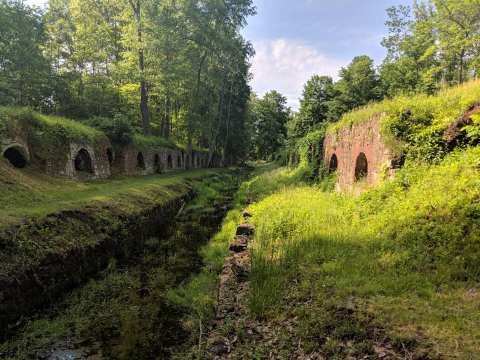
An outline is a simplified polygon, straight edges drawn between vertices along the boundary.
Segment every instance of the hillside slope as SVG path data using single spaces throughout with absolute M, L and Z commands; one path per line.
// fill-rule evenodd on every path
M 312 173 L 305 158 L 296 169 L 275 169 L 257 177 L 242 187 L 242 196 L 248 203 L 256 233 L 251 247 L 252 263 L 247 294 L 238 293 L 237 307 L 224 322 L 213 322 L 212 329 L 219 342 L 189 349 L 207 358 L 215 358 L 220 350 L 228 358 L 356 359 L 364 358 L 407 359 L 475 359 L 480 349 L 480 270 L 480 160 L 478 108 L 480 101 L 480 82 L 473 82 L 456 88 L 446 90 L 435 96 L 402 97 L 376 104 L 347 115 L 328 132 L 368 119 L 371 114 L 383 113 L 383 131 L 406 161 L 393 178 L 385 178 L 382 183 L 358 196 L 330 192 L 335 176 L 331 175 L 316 183 L 302 180 L 303 175 Z M 233 238 L 235 229 L 230 220 L 221 232 L 223 238 Z M 199 336 L 192 344 L 202 343 Z
M 440 165 L 405 168 L 393 180 L 356 198 L 320 192 L 314 187 L 294 187 L 282 190 L 252 206 L 257 233 L 253 249 L 251 288 L 249 303 L 252 317 L 263 318 L 281 327 L 295 318 L 292 335 L 306 350 L 340 358 L 348 356 L 377 355 L 382 351 L 391 354 L 469 359 L 474 357 L 480 347 L 480 318 L 477 306 L 480 299 L 479 283 L 480 239 L 480 147 L 449 155 Z M 286 348 L 293 344 L 283 343 Z

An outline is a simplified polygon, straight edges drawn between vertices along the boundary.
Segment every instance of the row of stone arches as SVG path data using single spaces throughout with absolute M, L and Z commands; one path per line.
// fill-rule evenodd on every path
M 197 167 L 206 166 L 206 159 L 194 154 L 190 157 L 190 155 L 174 154 L 168 154 L 164 165 L 159 154 L 155 154 L 154 161 L 154 171 L 159 173 L 164 169 L 182 169 L 185 165 L 188 169 L 190 166 Z M 82 177 L 88 177 L 97 173 L 94 155 L 88 148 L 82 147 L 72 154 L 72 165 L 71 167 L 75 175 Z M 20 144 L 13 144 L 3 150 L 1 154 L 10 164 L 16 168 L 22 169 L 28 166 L 30 159 L 26 148 Z M 137 152 L 136 167 L 138 171 L 145 171 L 147 167 L 143 152 Z M 115 160 L 115 157 L 112 148 L 107 148 L 102 158 L 106 159 L 111 170 Z
M 354 175 L 355 177 L 355 181 L 360 181 L 363 179 L 367 178 L 368 174 L 368 160 L 364 152 L 360 152 L 356 159 L 355 166 L 355 171 Z M 337 155 L 334 153 L 331 157 L 329 163 L 329 173 L 335 173 L 338 169 L 339 161 Z
M 146 166 L 144 156 L 142 152 L 137 153 L 137 169 L 142 170 L 146 170 Z M 160 155 L 159 154 L 155 154 L 154 159 L 154 171 L 159 174 L 162 170 L 162 163 L 160 159 Z M 175 168 L 174 167 L 174 158 L 170 153 L 167 157 L 167 159 L 166 168 L 170 170 Z M 177 155 L 176 160 L 176 168 L 180 169 L 181 167 L 182 169 L 182 159 L 180 155 Z

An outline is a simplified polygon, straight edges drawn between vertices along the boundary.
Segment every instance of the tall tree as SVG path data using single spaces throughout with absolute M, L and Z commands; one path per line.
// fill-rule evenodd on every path
M 145 11 L 144 6 L 145 0 L 129 0 L 130 5 L 136 22 L 137 43 L 138 59 L 138 65 L 140 81 L 140 109 L 143 132 L 146 135 L 150 134 L 150 119 L 148 103 L 148 96 L 147 83 L 145 75 L 145 62 L 143 32 L 143 16 L 142 11 Z
M 327 122 L 331 103 L 337 94 L 332 77 L 315 75 L 304 85 L 302 97 L 300 100 L 300 109 L 298 113 L 295 117 L 294 135 L 297 137 L 303 137 L 306 133 Z
M 54 78 L 49 62 L 43 57 L 42 50 L 45 40 L 45 34 L 40 12 L 36 9 L 25 5 L 23 1 L 17 0 L 0 0 L 0 105 L 29 105 L 38 108 L 48 108 L 50 94 L 54 85 Z
M 373 60 L 367 56 L 359 56 L 354 58 L 350 64 L 346 68 L 342 68 L 340 72 L 340 80 L 335 84 L 336 96 L 330 104 L 328 118 L 331 121 L 336 121 L 340 118 L 342 114 L 355 108 L 366 104 L 372 101 L 381 99 L 383 96 L 380 79 L 375 70 Z
M 283 145 L 287 135 L 287 125 L 290 115 L 290 110 L 287 106 L 287 99 L 275 90 L 265 94 L 263 98 L 259 99 L 253 96 L 251 109 L 253 118 L 255 133 L 255 140 L 254 138 L 256 158 L 261 159 L 270 160 Z
M 408 94 L 421 91 L 431 93 L 437 89 L 439 81 L 438 64 L 436 49 L 436 41 L 432 7 L 427 4 L 415 4 L 412 17 L 412 8 L 403 6 L 389 8 L 387 12 L 389 16 L 387 23 L 390 35 L 383 40 L 382 44 L 387 50 L 387 56 L 380 69 L 380 73 L 384 90 L 387 95 L 392 96 L 402 93 Z

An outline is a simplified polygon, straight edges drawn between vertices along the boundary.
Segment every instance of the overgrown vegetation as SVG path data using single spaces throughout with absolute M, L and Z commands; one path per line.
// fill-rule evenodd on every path
M 199 246 L 205 243 L 216 228 L 229 203 L 230 195 L 239 184 L 241 172 L 210 172 L 207 185 L 201 181 L 195 181 L 193 187 L 197 195 L 195 200 L 185 206 L 174 222 L 164 226 L 157 236 L 146 240 L 138 239 L 138 249 L 122 260 L 112 258 L 108 269 L 81 288 L 76 290 L 63 301 L 44 314 L 28 320 L 19 335 L 0 345 L 0 356 L 7 359 L 26 359 L 50 354 L 55 350 L 81 354 L 99 354 L 110 359 L 144 359 L 169 357 L 170 349 L 176 346 L 186 335 L 179 325 L 178 320 L 183 315 L 182 308 L 171 302 L 167 295 L 168 291 L 188 279 L 191 274 L 197 271 L 201 264 L 197 251 Z
M 478 202 L 480 196 L 479 175 L 480 152 L 478 147 L 453 153 L 437 165 L 411 165 L 401 170 L 393 180 L 356 198 L 321 191 L 316 187 L 297 186 L 285 188 L 287 170 L 273 170 L 249 183 L 260 193 L 278 189 L 276 193 L 251 206 L 257 231 L 253 248 L 250 308 L 253 317 L 259 317 L 280 325 L 291 318 L 300 319 L 296 324 L 294 334 L 309 352 L 319 352 L 329 357 L 361 356 L 375 353 L 375 347 L 383 346 L 401 353 L 422 354 L 434 358 L 441 356 L 467 358 L 474 356 L 480 345 L 478 341 L 479 318 L 474 309 L 474 302 L 478 297 L 477 286 L 480 276 L 477 265 L 480 260 Z M 252 346 L 248 342 L 239 346 Z
M 340 121 L 329 127 L 328 131 L 333 132 L 356 123 L 360 123 L 367 120 L 376 114 L 383 114 L 382 119 L 383 134 L 397 152 L 412 160 L 431 162 L 439 161 L 451 150 L 448 137 L 445 133 L 450 126 L 462 118 L 464 114 L 478 105 L 480 97 L 480 81 L 473 81 L 462 85 L 442 90 L 437 95 L 429 95 L 421 94 L 413 96 L 403 96 L 370 105 L 362 109 L 345 114 Z M 466 127 L 466 124 L 459 123 L 459 128 L 454 130 L 457 137 L 466 137 L 466 144 L 476 142 L 475 132 L 478 126 L 476 122 Z

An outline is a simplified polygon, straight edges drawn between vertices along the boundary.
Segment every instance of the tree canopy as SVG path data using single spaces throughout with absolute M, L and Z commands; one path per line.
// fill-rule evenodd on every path
M 189 0 L 50 0 L 44 13 L 26 5 L 20 0 L 0 0 L 0 90 L 3 105 L 23 105 L 81 120 L 97 117 L 95 124 L 99 123 L 98 118 L 127 118 L 138 132 L 170 138 L 187 146 L 209 149 L 211 159 L 216 156 L 229 163 L 245 157 L 248 150 L 247 141 L 237 142 L 238 135 L 243 135 L 246 107 L 250 95 L 249 80 L 249 59 L 253 54 L 253 48 L 240 34 L 241 28 L 246 25 L 247 18 L 256 12 L 251 0 L 207 1 Z

